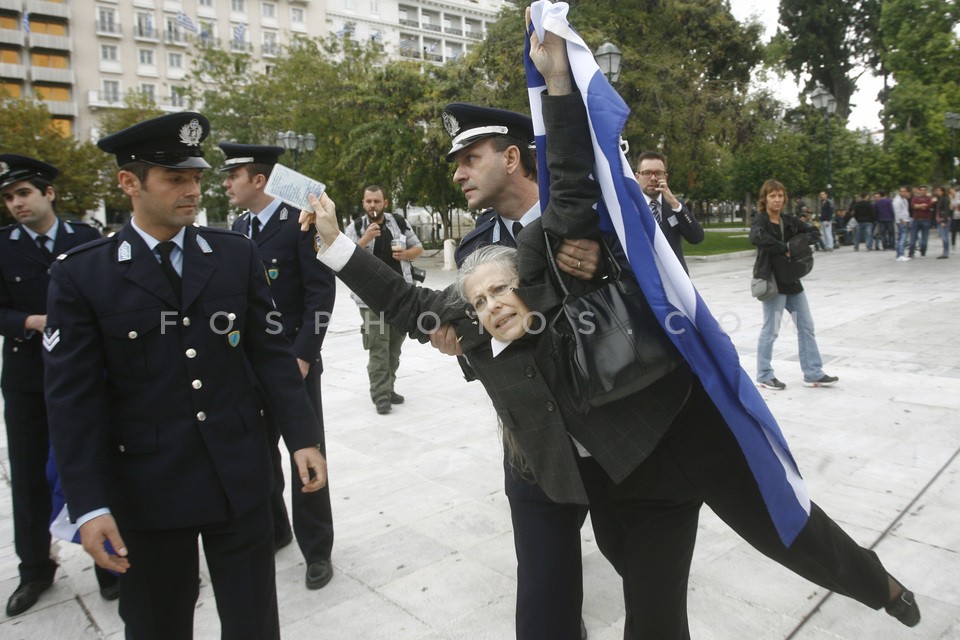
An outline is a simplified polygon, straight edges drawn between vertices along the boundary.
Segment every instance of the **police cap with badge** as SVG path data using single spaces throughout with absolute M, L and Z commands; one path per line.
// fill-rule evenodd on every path
M 145 121 L 98 140 L 97 145 L 101 150 L 115 155 L 119 167 L 138 161 L 157 166 L 175 169 L 206 169 L 211 167 L 203 158 L 201 144 L 210 132 L 209 122 L 203 115 L 193 112 L 179 112 L 165 115 Z
M 17 182 L 38 178 L 52 183 L 60 171 L 54 166 L 42 161 L 26 156 L 14 154 L 0 154 L 0 188 L 6 187 Z
M 453 103 L 446 106 L 442 114 L 443 125 L 452 139 L 452 146 L 446 156 L 446 161 L 452 161 L 457 152 L 484 138 L 499 135 L 508 135 L 530 144 L 534 141 L 533 123 L 530 117 L 516 112 L 464 103 Z
M 273 165 L 279 163 L 279 157 L 285 153 L 285 148 L 278 146 L 241 144 L 232 142 L 222 142 L 218 144 L 225 157 L 224 165 L 217 170 L 221 172 L 228 172 L 239 166 L 250 164 L 258 164 Z

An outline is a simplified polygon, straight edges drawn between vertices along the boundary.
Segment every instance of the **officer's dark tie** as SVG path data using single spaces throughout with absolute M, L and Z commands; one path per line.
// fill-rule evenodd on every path
M 178 300 L 181 298 L 181 278 L 173 265 L 171 258 L 172 251 L 176 245 L 173 241 L 166 241 L 158 244 L 156 248 L 160 255 L 160 263 L 163 271 L 172 286 Z
M 523 228 L 523 224 L 519 221 L 515 221 L 512 226 L 513 234 L 515 239 L 517 238 L 520 232 Z
M 49 260 L 53 260 L 53 255 L 47 247 L 47 242 L 51 239 L 44 235 L 40 235 L 36 238 L 38 245 L 38 247 L 42 255 Z
M 255 239 L 260 231 L 261 223 L 259 217 L 253 216 L 251 221 L 250 238 Z
M 650 200 L 650 210 L 659 225 L 662 221 L 659 201 L 655 200 Z

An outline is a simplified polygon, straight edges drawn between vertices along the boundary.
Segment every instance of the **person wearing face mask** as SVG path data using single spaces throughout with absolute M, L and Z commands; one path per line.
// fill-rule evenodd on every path
M 831 386 L 838 381 L 838 377 L 826 374 L 822 367 L 822 360 L 816 341 L 812 317 L 801 281 L 782 282 L 778 279 L 777 284 L 779 293 L 768 300 L 763 301 L 764 319 L 758 345 L 756 381 L 759 387 L 781 391 L 787 386 L 775 377 L 771 361 L 773 344 L 777 337 L 784 310 L 790 313 L 797 327 L 799 346 L 799 357 L 805 385 L 813 387 Z M 759 212 L 755 215 L 751 225 L 750 241 L 773 260 L 790 256 L 788 242 L 794 235 L 805 234 L 809 236 L 811 245 L 819 240 L 819 231 L 783 211 L 786 200 L 786 188 L 777 180 L 767 180 L 761 188 L 758 200 Z
M 685 365 L 641 391 L 583 414 L 559 390 L 550 340 L 536 328 L 539 317 L 549 317 L 562 298 L 550 280 L 548 258 L 555 248 L 544 241 L 543 231 L 555 236 L 565 226 L 574 237 L 601 237 L 595 209 L 600 189 L 590 177 L 593 166 L 592 149 L 584 144 L 585 112 L 583 102 L 572 91 L 563 45 L 549 34 L 543 47 L 532 33 L 530 57 L 546 80 L 547 95 L 542 95 L 551 196 L 542 216 L 518 237 L 518 249 L 486 245 L 470 254 L 458 273 L 459 304 L 449 304 L 434 322 L 441 323 L 469 308 L 488 339 L 463 350 L 489 394 L 516 455 L 550 498 L 559 503 L 590 504 L 598 544 L 605 555 L 616 540 L 627 611 L 625 638 L 689 639 L 685 595 L 700 506 L 705 502 L 742 537 L 771 558 L 804 577 L 876 609 L 883 608 L 908 627 L 919 623 L 919 610 L 912 594 L 886 572 L 874 553 L 858 546 L 816 504 L 808 503 L 807 520 L 796 537 L 786 543 L 778 533 L 748 463 L 729 426 L 690 368 Z M 316 225 L 322 245 L 318 257 L 373 308 L 382 310 L 389 321 L 408 332 L 415 332 L 445 293 L 405 284 L 378 261 L 358 250 L 338 230 L 335 203 L 326 195 L 311 199 L 313 211 L 301 212 L 301 223 Z M 563 276 L 569 290 L 584 292 L 594 285 Z

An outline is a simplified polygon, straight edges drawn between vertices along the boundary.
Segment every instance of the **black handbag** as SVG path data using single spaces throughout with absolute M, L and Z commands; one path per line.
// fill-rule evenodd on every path
M 415 266 L 411 265 L 411 276 L 414 281 L 424 283 L 426 275 L 426 271 Z
M 684 359 L 666 334 L 649 305 L 632 272 L 621 266 L 605 242 L 601 241 L 601 256 L 606 275 L 598 288 L 584 295 L 573 296 L 564 284 L 548 236 L 544 233 L 547 246 L 547 260 L 563 297 L 561 307 L 547 324 L 547 331 L 560 384 L 580 413 L 587 414 L 592 407 L 605 405 L 642 390 L 683 365 Z
M 778 283 L 793 283 L 798 282 L 813 269 L 813 253 L 807 236 L 804 232 L 792 236 L 788 242 L 790 256 L 782 255 L 774 256 L 772 263 L 773 271 Z M 786 237 L 782 218 L 780 222 L 782 237 Z

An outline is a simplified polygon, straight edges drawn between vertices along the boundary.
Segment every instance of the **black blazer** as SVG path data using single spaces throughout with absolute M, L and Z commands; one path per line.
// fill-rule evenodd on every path
M 5 389 L 36 393 L 43 392 L 43 363 L 41 346 L 42 336 L 35 332 L 26 332 L 23 325 L 28 315 L 45 315 L 47 308 L 47 295 L 50 277 L 49 270 L 52 260 L 42 254 L 37 244 L 20 224 L 0 228 L 0 335 L 4 335 L 3 366 L 0 386 Z M 54 257 L 72 248 L 100 238 L 100 232 L 85 224 L 60 220 L 52 253 Z
M 677 212 L 673 211 L 667 203 L 661 199 L 661 221 L 659 225 L 674 252 L 678 258 L 685 271 L 689 273 L 683 254 L 681 239 L 685 239 L 691 244 L 698 244 L 704 240 L 704 231 L 685 203 L 681 201 L 681 209 Z
M 301 232 L 298 220 L 300 211 L 282 202 L 268 222 L 259 232 L 254 240 L 270 284 L 270 292 L 281 315 L 284 335 L 292 342 L 297 357 L 314 365 L 321 364 L 320 351 L 335 301 L 336 287 L 334 274 L 316 258 L 317 249 L 314 232 Z M 251 216 L 250 212 L 246 212 L 233 223 L 233 230 L 248 236 Z
M 502 354 L 493 359 L 489 339 L 477 324 L 458 323 L 461 345 L 491 398 L 504 427 L 511 431 L 538 483 L 553 501 L 584 504 L 587 500 L 568 433 L 584 445 L 616 482 L 621 481 L 652 452 L 688 396 L 692 376 L 686 366 L 640 393 L 580 415 L 563 395 L 554 393 L 558 382 L 553 379 L 549 343 L 532 334 L 510 345 Z M 551 200 L 541 219 L 525 227 L 519 238 L 521 286 L 519 292 L 531 309 L 549 316 L 559 303 L 559 295 L 547 276 L 546 249 L 542 234 L 544 227 L 557 237 L 599 238 L 596 213 L 592 208 L 599 196 L 599 187 L 589 178 L 593 163 L 592 152 L 584 132 L 586 117 L 580 96 L 544 97 L 543 104 L 549 142 L 547 158 L 552 177 Z M 338 276 L 373 309 L 384 312 L 388 322 L 421 339 L 427 339 L 420 318 L 433 317 L 442 323 L 463 318 L 464 304 L 449 290 L 435 291 L 410 285 L 363 252 L 356 251 Z M 593 285 L 571 278 L 566 281 L 572 291 L 584 291 Z
M 118 234 L 74 250 L 53 265 L 48 303 L 46 383 L 51 442 L 72 518 L 109 506 L 121 527 L 148 530 L 197 526 L 244 514 L 268 500 L 273 482 L 266 430 L 250 371 L 256 374 L 290 451 L 315 445 L 322 437 L 289 343 L 277 330 L 269 315 L 275 309 L 254 243 L 231 231 L 189 226 L 185 232 L 181 300 L 177 298 L 158 261 L 129 222 Z

